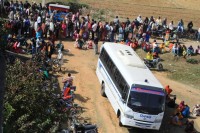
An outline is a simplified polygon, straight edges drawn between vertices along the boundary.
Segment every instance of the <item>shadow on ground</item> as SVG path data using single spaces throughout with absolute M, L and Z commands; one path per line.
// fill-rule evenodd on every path
M 75 99 L 81 102 L 85 103 L 89 100 L 91 99 L 88 97 L 84 97 L 79 94 L 75 94 Z

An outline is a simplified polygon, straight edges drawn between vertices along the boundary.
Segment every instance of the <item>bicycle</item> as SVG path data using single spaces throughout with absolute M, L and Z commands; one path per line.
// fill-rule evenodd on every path
M 65 71 L 65 68 L 62 70 L 61 64 L 59 59 L 54 59 L 53 61 L 52 59 L 51 65 L 52 71 L 54 72 L 58 72 L 61 71 L 59 72 Z
M 79 117 L 83 112 L 83 108 L 77 104 L 73 104 L 73 106 L 74 107 L 70 108 L 70 115 L 68 116 L 73 117 L 76 116 L 74 117 Z
M 68 125 L 69 129 L 68 130 L 73 133 L 98 133 L 98 128 L 96 124 L 92 124 L 87 122 L 87 121 L 82 122 L 84 123 L 80 123 L 80 121 L 76 118 L 78 117 L 72 117 L 68 119 Z

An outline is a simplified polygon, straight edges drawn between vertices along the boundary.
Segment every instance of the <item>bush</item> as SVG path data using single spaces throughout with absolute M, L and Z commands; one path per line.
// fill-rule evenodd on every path
M 90 7 L 86 4 L 79 3 L 75 0 L 73 1 L 69 0 L 64 2 L 63 1 L 59 1 L 59 0 L 55 2 L 50 2 L 45 5 L 54 4 L 56 4 L 57 3 L 61 5 L 71 6 L 70 7 L 70 11 L 74 13 L 78 11 L 80 11 L 78 10 L 84 8 L 82 7 L 88 8 Z
M 198 64 L 198 60 L 190 58 L 191 59 L 187 59 L 186 62 L 193 64 Z

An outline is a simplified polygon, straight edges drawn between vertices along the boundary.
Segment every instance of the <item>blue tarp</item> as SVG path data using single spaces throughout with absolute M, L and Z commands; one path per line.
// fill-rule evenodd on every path
M 61 12 L 56 14 L 55 13 L 53 20 L 54 18 L 54 22 L 55 20 L 62 21 L 63 21 L 65 17 L 68 13 Z

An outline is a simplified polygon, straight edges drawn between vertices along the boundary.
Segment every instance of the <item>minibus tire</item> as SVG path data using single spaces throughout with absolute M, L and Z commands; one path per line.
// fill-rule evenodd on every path
M 105 85 L 102 81 L 101 88 L 101 95 L 104 97 L 106 97 L 105 90 Z
M 121 115 L 118 117 L 119 121 L 119 126 L 122 127 L 123 126 L 121 122 Z

